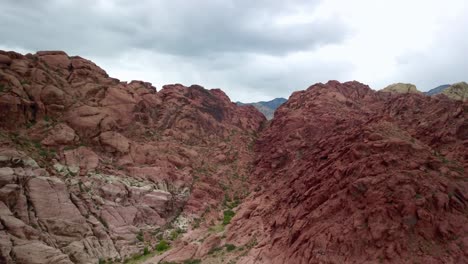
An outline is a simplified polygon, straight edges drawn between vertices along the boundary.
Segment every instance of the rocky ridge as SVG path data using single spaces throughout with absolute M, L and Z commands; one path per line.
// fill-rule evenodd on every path
M 304 91 L 295 92 L 286 103 L 277 110 L 274 119 L 258 140 L 255 148 L 256 158 L 252 175 L 256 189 L 237 209 L 237 213 L 224 233 L 208 236 L 204 241 L 217 241 L 212 248 L 232 245 L 240 250 L 233 253 L 226 250 L 208 256 L 203 263 L 214 263 L 221 258 L 227 263 L 463 263 L 468 261 L 467 197 L 468 143 L 468 104 L 442 96 L 428 97 L 418 93 L 407 94 L 376 92 L 357 82 L 342 83 L 331 81 L 326 84 L 316 84 Z M 178 260 L 181 252 L 188 252 L 196 241 L 188 239 L 177 252 L 168 253 L 164 260 Z
M 80 57 L 71 57 L 61 51 L 49 51 L 23 55 L 13 52 L 0 52 L 0 263 L 92 263 L 123 260 L 152 249 L 163 240 L 169 240 L 171 231 L 182 232 L 203 213 L 206 219 L 217 219 L 216 207 L 222 206 L 223 199 L 241 199 L 250 191 L 246 175 L 251 153 L 249 147 L 265 119 L 253 106 L 236 106 L 221 90 L 207 90 L 199 86 L 167 85 L 159 92 L 149 83 L 138 81 L 125 83 L 110 77 L 92 62 Z
M 247 256 L 241 258 L 237 263 L 461 263 L 468 262 L 467 192 L 468 164 L 468 104 L 443 97 L 427 97 L 421 94 L 396 94 L 374 91 L 357 82 L 341 83 L 333 81 L 326 84 L 316 84 L 305 91 L 295 92 L 285 104 L 277 110 L 274 120 L 259 140 L 256 149 L 257 157 L 253 174 L 260 188 L 243 203 L 227 233 L 227 241 L 238 246 L 255 240 L 256 244 Z

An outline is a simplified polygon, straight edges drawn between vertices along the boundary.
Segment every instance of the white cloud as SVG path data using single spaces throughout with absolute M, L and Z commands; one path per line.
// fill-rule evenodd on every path
M 0 18 L 2 39 L 0 46 L 22 52 L 46 49 L 62 49 L 73 55 L 79 55 L 93 60 L 112 76 L 124 80 L 140 79 L 151 82 L 159 88 L 166 83 L 199 84 L 208 88 L 222 88 L 234 100 L 248 101 L 267 100 L 281 96 L 287 98 L 292 91 L 303 89 L 316 82 L 325 82 L 332 78 L 341 81 L 357 80 L 379 89 L 393 82 L 412 82 L 424 90 L 446 83 L 466 80 L 467 56 L 465 51 L 468 20 L 465 16 L 468 10 L 465 0 L 436 1 L 432 0 L 357 0 L 351 1 L 339 0 L 249 1 L 245 0 L 231 1 L 157 1 L 103 0 L 97 1 L 49 0 L 38 5 L 35 1 L 17 0 L 0 0 L 4 12 Z

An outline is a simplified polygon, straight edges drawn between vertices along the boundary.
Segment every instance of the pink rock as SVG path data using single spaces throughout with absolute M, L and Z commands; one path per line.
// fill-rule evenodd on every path
M 65 52 L 59 51 L 38 51 L 37 54 L 42 62 L 46 64 L 48 66 L 56 68 L 60 68 L 67 69 L 71 63 L 71 62 L 68 56 Z
M 65 162 L 67 166 L 72 167 L 79 168 L 84 175 L 88 171 L 94 170 L 98 167 L 99 163 L 99 158 L 97 154 L 88 147 L 79 147 L 75 149 L 67 150 L 64 152 Z
M 74 130 L 67 125 L 62 123 L 57 125 L 51 130 L 50 129 L 48 136 L 41 142 L 43 145 L 50 146 L 67 145 L 72 144 L 79 141 L 79 137 L 76 134 Z
M 43 264 L 44 263 L 71 264 L 73 263 L 68 257 L 59 250 L 46 245 L 38 241 L 31 241 L 31 242 L 23 244 L 13 247 L 12 254 L 17 264 L 18 263 Z
M 116 151 L 123 154 L 127 153 L 129 151 L 130 143 L 128 139 L 122 135 L 116 132 L 112 131 L 107 131 L 109 132 L 104 132 L 100 134 L 99 139 L 99 141 L 103 147 L 104 147 L 110 152 L 114 152 Z

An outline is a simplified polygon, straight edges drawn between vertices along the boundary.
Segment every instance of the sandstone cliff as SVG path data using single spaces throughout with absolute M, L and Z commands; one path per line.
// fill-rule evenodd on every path
M 100 68 L 90 61 L 79 57 L 71 57 L 61 51 L 50 51 L 24 55 L 13 52 L 0 52 L 0 263 L 95 263 L 106 260 L 119 261 L 152 249 L 161 241 L 170 241 L 170 231 L 182 232 L 206 211 L 206 219 L 218 218 L 217 209 L 225 199 L 242 199 L 248 192 L 247 165 L 251 159 L 249 147 L 265 119 L 253 106 L 236 106 L 221 90 L 207 90 L 199 86 L 168 85 L 158 92 L 151 84 L 139 81 L 125 83 L 110 77 Z
M 204 263 L 215 263 L 220 259 L 234 263 L 466 263 L 468 259 L 467 175 L 468 165 L 468 104 L 445 97 L 428 97 L 421 94 L 403 94 L 376 92 L 357 82 L 340 83 L 332 80 L 326 84 L 317 84 L 304 91 L 295 92 L 285 104 L 278 109 L 271 124 L 262 134 L 255 147 L 256 158 L 252 175 L 256 189 L 238 209 L 223 235 L 209 235 L 203 244 L 220 250 L 206 256 Z M 190 250 L 196 242 L 187 241 L 180 250 L 166 255 L 165 260 L 177 260 L 181 253 Z M 228 247 L 237 249 L 230 252 Z
M 436 99 L 418 94 L 401 95 L 375 92 L 358 82 L 340 83 L 332 81 L 326 84 L 317 84 L 304 91 L 294 93 L 285 105 L 279 108 L 271 125 L 258 141 L 254 175 L 261 187 L 242 205 L 227 235 L 227 242 L 240 245 L 255 239 L 256 245 L 247 256 L 240 258 L 239 263 L 464 263 L 468 261 L 467 191 L 468 165 L 468 104 L 442 97 Z

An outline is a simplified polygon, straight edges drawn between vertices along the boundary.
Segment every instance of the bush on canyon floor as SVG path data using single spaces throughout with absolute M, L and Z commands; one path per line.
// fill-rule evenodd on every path
M 223 225 L 228 225 L 233 217 L 234 217 L 235 213 L 232 210 L 228 209 L 230 210 L 225 210 L 224 212 Z
M 162 252 L 165 251 L 170 248 L 170 245 L 166 242 L 168 241 L 162 240 L 157 244 L 156 249 L 158 252 Z
M 226 244 L 225 246 L 227 250 L 228 251 L 232 251 L 236 249 L 236 246 L 232 244 Z
M 180 228 L 175 228 L 177 229 L 172 230 L 169 237 L 170 240 L 176 240 L 179 236 L 181 234 L 185 233 L 186 231 Z

